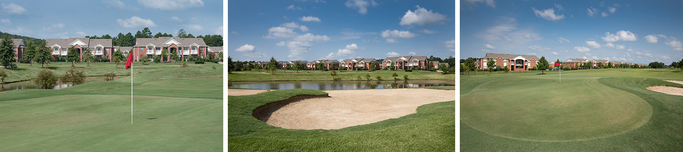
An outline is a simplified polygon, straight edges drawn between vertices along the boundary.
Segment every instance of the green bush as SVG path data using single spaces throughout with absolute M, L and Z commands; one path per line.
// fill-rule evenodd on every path
M 71 70 L 67 70 L 65 74 L 61 77 L 60 81 L 63 83 L 69 83 L 69 82 L 73 84 L 80 84 L 85 82 L 86 77 L 83 73 L 85 72 L 82 70 L 78 70 L 74 68 L 69 69 Z
M 40 72 L 39 72 L 37 76 L 34 79 L 34 83 L 39 86 L 40 89 L 52 89 L 57 83 L 58 79 L 56 75 L 50 71 L 44 70 Z
M 380 76 L 376 76 L 376 79 L 379 81 L 383 80 L 382 79 L 382 77 Z
M 115 80 L 113 79 L 117 76 L 116 75 L 115 73 L 108 73 L 104 74 L 104 80 L 106 81 L 110 81 Z
M 412 70 L 406 69 L 405 72 L 412 72 Z
M 202 60 L 199 60 L 195 61 L 195 64 L 202 64 L 206 63 Z
M 11 69 L 15 69 L 19 67 L 15 64 L 17 63 L 11 63 L 10 66 Z
M 31 60 L 24 59 L 20 59 L 19 62 L 22 63 L 29 63 L 30 61 Z

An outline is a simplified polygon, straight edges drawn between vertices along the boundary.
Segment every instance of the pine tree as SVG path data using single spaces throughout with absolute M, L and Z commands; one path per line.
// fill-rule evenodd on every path
M 2 63 L 3 67 L 7 67 L 11 65 L 11 63 L 15 61 L 14 57 L 15 57 L 14 51 L 14 47 L 12 39 L 8 36 L 5 36 L 2 40 L 2 41 L 0 45 L 0 63 Z

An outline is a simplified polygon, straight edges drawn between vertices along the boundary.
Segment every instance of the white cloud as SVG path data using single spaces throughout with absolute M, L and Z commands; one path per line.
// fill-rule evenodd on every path
M 381 34 L 383 38 L 395 37 L 404 38 L 412 38 L 419 35 L 409 32 L 411 31 L 407 31 L 391 30 L 386 30 L 381 33 Z
M 239 35 L 239 33 L 235 31 L 230 32 L 233 34 Z
M 490 6 L 494 8 L 496 8 L 494 0 L 464 0 L 467 2 L 472 3 L 479 2 L 483 2 L 487 4 L 489 6 Z
M 314 35 L 310 33 L 307 33 L 303 35 L 300 35 L 293 40 L 296 41 L 326 41 L 331 39 L 328 36 L 324 35 L 322 36 L 318 35 Z
M 199 31 L 203 30 L 203 27 L 201 25 L 193 24 L 188 24 L 190 25 L 185 25 L 183 26 L 191 30 Z
M 220 26 L 214 30 L 214 34 L 218 35 L 222 35 L 223 37 L 223 25 Z M 233 30 L 233 34 L 240 34 L 238 33 L 234 31 Z
M 117 23 L 118 22 L 120 26 L 127 28 L 132 28 L 149 27 L 155 27 L 157 26 L 152 20 L 148 19 L 143 19 L 139 17 L 135 16 L 134 16 L 129 19 L 121 20 L 123 19 L 117 19 Z
M 84 36 L 86 35 L 86 33 L 78 31 L 79 32 L 75 32 L 78 34 Z
M 23 33 L 31 33 L 30 31 L 26 31 L 22 28 L 20 27 L 15 28 L 17 29 L 11 29 L 7 32 L 16 34 Z
M 587 9 L 588 11 L 588 16 L 592 16 L 591 17 L 597 14 L 598 12 L 598 10 L 594 8 L 593 9 L 592 7 Z
M 113 7 L 124 10 L 138 10 L 138 8 L 133 7 L 124 3 L 119 0 L 103 0 L 100 2 L 107 5 L 107 7 Z
M 396 39 L 392 38 L 387 38 L 386 41 L 388 43 L 398 43 L 398 41 Z
M 265 36 L 265 38 L 288 38 L 297 36 L 297 33 L 293 32 L 293 29 L 282 27 L 272 27 L 268 30 L 269 34 L 270 35 Z
M 373 0 L 368 1 L 364 0 L 348 0 L 345 4 L 346 7 L 354 9 L 358 9 L 358 13 L 362 14 L 366 14 L 367 12 L 367 7 L 371 6 L 375 7 L 374 6 L 380 5 Z
M 287 56 L 292 60 L 301 59 L 301 55 L 302 55 L 308 51 L 312 45 L 309 42 L 305 41 L 291 41 L 287 43 L 287 46 L 290 50 L 290 55 Z
M 301 25 L 303 26 L 300 26 L 300 29 L 303 31 L 309 31 L 309 29 L 305 26 Z
M 585 41 L 588 46 L 592 48 L 595 48 L 596 49 L 601 47 L 602 46 L 598 43 L 594 41 Z
M 557 55 L 559 54 L 556 52 L 552 52 L 552 54 Z
M 351 43 L 353 44 L 348 45 L 347 44 L 345 48 L 351 50 L 355 50 L 359 48 L 355 43 Z
M 172 19 L 171 20 L 178 22 L 182 22 L 183 20 L 178 17 L 174 16 L 170 18 Z
M 431 30 L 423 29 L 422 32 L 428 34 L 434 34 L 438 32 L 439 31 Z
M 606 46 L 604 47 L 613 48 L 615 47 L 615 45 L 611 43 L 608 43 L 604 45 Z
M 638 38 L 634 34 L 629 31 L 620 30 L 615 34 L 617 35 L 611 34 L 608 32 L 606 32 L 605 37 L 601 37 L 604 42 L 610 43 L 618 41 L 636 41 L 637 39 Z
M 138 0 L 138 3 L 143 6 L 155 9 L 171 11 L 176 11 L 183 10 L 191 8 L 203 7 L 204 5 L 203 1 L 201 0 Z
M 242 46 L 241 46 L 234 51 L 243 52 L 250 52 L 255 50 L 255 47 L 252 45 L 246 44 Z
M 547 9 L 542 11 L 536 10 L 536 9 L 532 7 L 533 10 L 537 17 L 540 17 L 550 21 L 555 21 L 560 20 L 564 18 L 564 15 L 558 15 L 554 14 L 554 9 L 552 8 Z
M 409 52 L 409 55 L 416 55 L 416 53 L 414 52 Z
M 429 24 L 437 24 L 442 23 L 443 20 L 446 20 L 446 16 L 438 13 L 432 12 L 431 10 L 427 10 L 424 8 L 418 6 L 420 5 L 416 5 L 417 8 L 414 12 L 410 10 L 408 10 L 402 18 L 399 24 L 403 26 L 409 26 L 415 24 L 422 26 Z
M 586 47 L 578 47 L 578 46 L 574 48 L 576 50 L 583 53 L 591 51 L 590 50 L 590 49 Z
M 275 44 L 278 46 L 285 46 L 286 44 L 286 42 L 285 41 L 281 41 L 281 42 Z
M 300 6 L 298 7 L 293 6 L 295 5 L 291 5 L 286 8 L 289 10 L 302 10 L 302 8 Z
M 389 52 L 385 54 L 387 57 L 396 57 L 400 55 L 396 52 Z
M 612 7 L 608 7 L 609 12 L 613 14 L 616 10 L 616 8 Z
M 8 19 L 0 19 L 0 23 L 1 23 L 8 26 L 12 24 L 10 20 Z
M 448 50 L 455 52 L 455 41 L 454 39 L 449 41 L 443 42 L 445 47 L 448 48 L 450 49 Z
M 484 31 L 475 34 L 475 36 L 483 39 L 491 43 L 499 46 L 510 47 L 516 47 L 523 44 L 529 42 L 544 39 L 530 29 L 522 29 L 518 30 L 516 20 L 513 18 L 508 18 L 502 17 L 495 21 L 498 22 L 498 25 L 489 28 Z
M 299 26 L 297 23 L 293 22 L 289 23 L 285 23 L 281 24 L 281 26 L 289 28 L 298 28 Z
M 661 34 L 656 34 L 652 35 L 648 35 L 644 37 L 648 43 L 657 43 L 658 41 L 659 36 L 660 37 L 663 38 L 667 38 L 667 37 Z
M 244 52 L 243 55 L 250 58 L 251 59 L 246 59 L 249 60 L 262 60 L 267 59 L 267 58 L 266 54 L 259 52 L 255 52 L 255 51 L 253 52 Z
M 670 37 L 670 39 L 665 42 L 665 44 L 671 47 L 675 48 L 679 48 L 683 47 L 683 43 L 680 42 L 682 41 L 677 41 L 676 38 L 672 37 Z
M 621 50 L 625 49 L 625 46 L 623 45 L 615 45 L 616 49 Z
M 549 49 L 551 48 L 544 48 L 540 46 L 530 46 L 526 47 L 532 50 L 541 51 L 551 50 Z
M 3 9 L 6 13 L 13 14 L 21 15 L 28 14 L 28 11 L 21 6 L 13 3 L 9 3 L 9 4 L 2 3 L 1 6 L 2 4 Z
M 489 44 L 485 44 L 485 47 L 489 49 L 495 49 L 497 48 Z
M 559 37 L 558 40 L 560 43 L 564 43 L 565 42 L 570 43 L 572 42 L 567 39 L 562 37 Z
M 597 56 L 592 56 L 592 59 L 596 60 L 599 59 Z
M 309 22 L 321 22 L 321 21 L 318 17 L 310 16 L 304 16 L 298 19 L 302 20 L 300 21 Z
M 604 12 L 601 13 L 602 17 L 605 17 L 609 15 L 608 13 Z
M 560 10 L 564 10 L 563 9 L 562 5 L 558 4 L 555 4 L 556 8 L 558 8 L 558 12 Z

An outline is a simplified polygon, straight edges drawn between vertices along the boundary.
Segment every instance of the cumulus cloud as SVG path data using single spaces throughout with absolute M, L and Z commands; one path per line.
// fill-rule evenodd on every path
M 183 20 L 178 17 L 174 16 L 170 18 L 172 19 L 171 20 L 178 22 L 182 22 Z
M 578 47 L 578 46 L 574 48 L 576 50 L 582 53 L 588 52 L 591 50 L 589 48 L 585 47 Z
M 290 22 L 292 23 L 285 23 L 281 24 L 281 26 L 289 28 L 297 28 L 303 31 L 307 31 L 309 30 L 306 26 L 300 25 L 294 22 Z
M 387 57 L 396 57 L 400 55 L 396 52 L 389 52 L 385 54 Z
M 485 44 L 485 47 L 489 49 L 495 49 L 497 48 L 489 44 Z
M 252 45 L 246 44 L 242 46 L 241 46 L 234 51 L 241 52 L 250 52 L 255 50 L 255 47 Z
M 335 54 L 334 52 L 329 54 L 325 57 L 327 59 L 344 58 L 350 58 L 354 56 L 355 56 L 355 50 L 356 50 L 360 48 L 354 43 L 353 43 L 349 45 L 346 45 L 345 49 L 339 49 Z
M 286 42 L 285 41 L 281 41 L 281 42 L 275 44 L 278 46 L 285 46 L 286 44 Z
M 598 43 L 594 41 L 585 41 L 588 46 L 592 48 L 595 48 L 596 49 L 601 47 L 602 46 Z
M 446 16 L 438 13 L 432 12 L 431 10 L 427 10 L 424 8 L 418 6 L 420 5 L 416 5 L 417 9 L 414 12 L 410 10 L 408 10 L 402 18 L 399 24 L 403 26 L 409 26 L 415 24 L 422 26 L 429 24 L 437 24 L 442 23 L 442 21 L 446 20 Z
M 7 4 L 3 3 L 0 5 L 2 5 L 3 11 L 9 14 L 13 14 L 22 15 L 28 14 L 28 11 L 26 9 L 19 5 L 12 3 Z
M 602 17 L 605 17 L 609 15 L 608 13 L 604 12 L 601 13 Z
M 10 20 L 8 19 L 0 19 L 0 23 L 1 23 L 8 26 L 12 24 Z
M 608 7 L 609 12 L 613 14 L 616 10 L 616 8 L 612 7 Z
M 540 40 L 543 39 L 538 34 L 529 29 L 517 29 L 516 19 L 510 18 L 500 17 L 502 18 L 497 19 L 498 24 L 483 31 L 475 34 L 475 36 L 483 39 L 493 44 L 499 45 L 505 45 L 505 47 L 515 47 L 518 45 L 522 45 L 528 42 Z
M 300 6 L 298 7 L 293 6 L 295 5 L 291 5 L 286 8 L 289 10 L 302 10 L 302 8 Z
M 345 4 L 346 7 L 354 9 L 358 9 L 358 13 L 362 14 L 366 14 L 368 10 L 367 11 L 367 7 L 380 5 L 373 0 L 368 1 L 366 0 L 348 0 Z
M 326 35 L 320 36 L 322 35 L 314 35 L 310 33 L 305 33 L 307 34 L 297 36 L 294 40 L 295 41 L 326 41 L 331 39 Z
M 203 1 L 201 0 L 138 0 L 138 3 L 143 6 L 150 8 L 169 11 L 176 11 L 183 10 L 191 8 L 203 7 L 204 5 Z
M 606 32 L 605 37 L 601 37 L 604 42 L 610 43 L 618 41 L 636 41 L 637 39 L 638 38 L 634 34 L 629 31 L 627 31 L 621 30 L 616 33 L 616 35 Z
M 530 46 L 526 47 L 532 50 L 541 51 L 551 50 L 549 49 L 551 48 L 544 48 L 540 46 Z
M 138 10 L 138 8 L 133 7 L 124 3 L 119 0 L 103 0 L 100 2 L 107 5 L 107 7 L 112 7 L 117 8 L 123 10 Z
M 682 44 L 680 40 L 679 42 L 676 38 L 673 37 L 670 37 L 669 40 L 666 41 L 665 44 L 675 49 L 679 48 L 683 48 L 683 42 Z
M 616 49 L 621 50 L 625 49 L 625 46 L 623 45 L 615 45 Z
M 298 19 L 302 20 L 300 21 L 309 22 L 321 22 L 321 21 L 318 17 L 310 16 L 304 16 Z
M 557 55 L 559 54 L 556 52 L 552 52 L 552 54 Z
M 611 43 L 608 43 L 604 45 L 606 46 L 604 47 L 613 48 L 615 47 L 615 45 Z
M 560 10 L 564 10 L 563 9 L 562 5 L 558 4 L 553 4 L 557 7 L 555 8 L 558 8 L 558 12 Z
M 588 16 L 592 16 L 591 17 L 597 14 L 598 12 L 598 10 L 594 8 L 593 9 L 592 7 L 587 9 L 588 11 Z
M 388 43 L 394 43 L 398 42 L 394 39 L 397 38 L 404 38 L 409 39 L 414 37 L 418 35 L 413 33 L 412 33 L 409 31 L 390 30 L 386 30 L 381 33 L 381 37 L 386 38 L 386 39 Z
M 536 10 L 536 9 L 532 7 L 533 10 L 537 17 L 540 17 L 550 21 L 555 21 L 560 20 L 564 18 L 564 15 L 558 15 L 554 14 L 554 9 L 552 8 L 547 9 L 542 11 Z
M 496 4 L 494 0 L 465 0 L 465 1 L 473 4 L 477 2 L 480 2 L 487 3 L 485 4 L 494 8 L 496 8 L 495 4 Z
M 567 39 L 562 37 L 559 37 L 558 40 L 560 43 L 564 43 L 565 42 L 570 43 L 572 42 Z
M 423 29 L 422 32 L 428 34 L 434 34 L 438 32 L 439 31 L 431 30 Z
M 454 39 L 449 41 L 443 42 L 443 43 L 445 47 L 449 49 L 449 51 L 451 51 L 455 52 L 455 41 Z
M 658 42 L 658 38 L 667 38 L 667 37 L 661 34 L 656 34 L 652 35 L 648 35 L 644 37 L 648 43 L 656 43 Z
M 388 43 L 398 43 L 398 41 L 396 39 L 392 38 L 387 38 L 386 41 Z
M 131 28 L 150 27 L 155 27 L 157 26 L 152 20 L 148 19 L 144 19 L 137 16 L 134 16 L 129 19 L 124 19 L 126 20 L 121 19 L 117 19 L 117 23 L 118 22 L 120 26 L 127 28 Z
M 272 27 L 268 30 L 269 34 L 269 35 L 263 37 L 271 39 L 278 38 L 287 38 L 294 37 L 298 35 L 296 32 L 293 32 L 293 29 L 282 27 Z
M 302 54 L 308 51 L 312 45 L 309 42 L 305 41 L 291 41 L 287 43 L 287 46 L 290 50 L 290 55 L 288 55 L 289 58 L 294 60 L 296 59 L 300 59 Z

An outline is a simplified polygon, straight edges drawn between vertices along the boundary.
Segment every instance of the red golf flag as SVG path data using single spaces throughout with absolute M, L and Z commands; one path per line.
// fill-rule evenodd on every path
M 125 65 L 125 68 L 128 69 L 130 68 L 133 61 L 133 51 L 131 50 L 129 55 L 128 58 L 128 59 Z
M 557 66 L 555 67 L 560 66 L 561 63 L 559 62 L 558 62 L 554 65 Z

